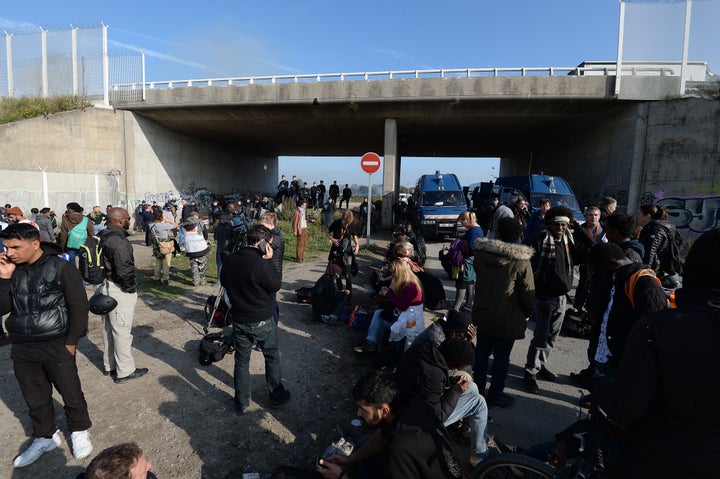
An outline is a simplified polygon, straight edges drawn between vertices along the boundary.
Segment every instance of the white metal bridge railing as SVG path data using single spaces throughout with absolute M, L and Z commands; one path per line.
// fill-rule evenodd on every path
M 112 86 L 112 92 L 115 102 L 145 100 L 144 90 L 149 89 L 170 89 L 180 87 L 197 87 L 266 84 L 335 81 L 390 80 L 397 79 L 483 77 L 512 76 L 615 76 L 616 70 L 614 65 L 607 66 L 575 67 L 543 67 L 443 69 L 337 73 L 306 74 L 197 79 L 147 82 L 143 83 L 121 83 Z M 663 76 L 676 74 L 671 68 L 648 66 L 642 67 L 623 68 L 623 75 L 642 75 Z M 122 92 L 142 92 L 142 98 L 135 97 L 131 99 L 125 96 Z

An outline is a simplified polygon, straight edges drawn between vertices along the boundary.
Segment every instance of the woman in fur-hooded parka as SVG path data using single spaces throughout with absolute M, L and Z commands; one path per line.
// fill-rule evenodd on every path
M 479 238 L 475 240 L 475 251 L 474 266 L 477 274 L 474 305 L 472 317 L 479 333 L 501 339 L 514 340 L 525 338 L 526 320 L 533 310 L 535 288 L 532 268 L 530 263 L 534 250 L 528 246 L 510 243 L 495 239 Z

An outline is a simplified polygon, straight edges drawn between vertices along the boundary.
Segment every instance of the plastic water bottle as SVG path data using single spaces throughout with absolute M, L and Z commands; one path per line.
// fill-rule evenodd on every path
M 406 322 L 407 332 L 405 344 L 405 351 L 412 345 L 412 343 L 418 334 L 416 328 L 416 318 L 414 312 L 414 308 L 409 308 L 408 313 L 408 318 Z

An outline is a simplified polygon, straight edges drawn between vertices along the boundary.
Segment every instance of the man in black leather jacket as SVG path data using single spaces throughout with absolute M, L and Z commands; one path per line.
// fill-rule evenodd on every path
M 14 467 L 24 467 L 34 462 L 44 453 L 52 450 L 62 443 L 55 417 L 52 395 L 53 384 L 63 398 L 68 428 L 71 433 L 74 456 L 79 459 L 87 456 L 93 451 L 87 430 L 91 424 L 75 361 L 76 347 L 79 339 L 87 333 L 89 305 L 78 269 L 58 257 L 59 247 L 50 243 L 41 243 L 39 231 L 30 224 L 14 224 L 1 232 L 6 252 L 0 253 L 0 314 L 11 313 L 6 323 L 8 333 L 13 344 L 11 355 L 14 365 L 14 372 L 29 409 L 34 440 L 28 448 L 13 461 Z

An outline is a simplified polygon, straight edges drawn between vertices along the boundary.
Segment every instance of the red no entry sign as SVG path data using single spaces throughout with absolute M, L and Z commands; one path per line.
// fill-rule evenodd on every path
M 364 171 L 369 174 L 373 174 L 379 170 L 381 165 L 381 161 L 379 155 L 373 152 L 368 152 L 362 156 L 361 161 L 361 166 Z

